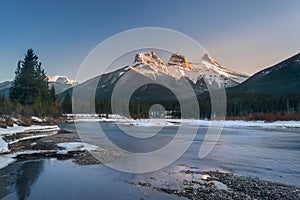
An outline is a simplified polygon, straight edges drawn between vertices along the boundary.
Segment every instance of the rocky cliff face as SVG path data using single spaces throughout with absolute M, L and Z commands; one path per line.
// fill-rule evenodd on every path
M 174 54 L 171 55 L 173 56 L 171 56 L 168 62 L 168 66 L 179 66 L 183 68 L 184 69 L 188 70 L 192 70 L 193 68 L 190 63 L 185 57 L 185 56 L 182 55 L 178 53 Z

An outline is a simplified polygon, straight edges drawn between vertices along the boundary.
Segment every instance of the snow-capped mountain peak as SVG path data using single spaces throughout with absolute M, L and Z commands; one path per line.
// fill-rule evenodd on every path
M 54 75 L 56 76 L 48 76 L 49 87 L 50 89 L 53 85 L 57 94 L 61 93 L 66 90 L 74 86 L 79 84 L 78 82 L 74 82 L 76 81 L 70 79 L 66 76 L 58 75 Z
M 223 68 L 221 64 L 220 64 L 215 60 L 211 58 L 208 54 L 204 54 L 204 56 L 202 58 L 202 62 L 208 62 L 218 67 Z
M 66 76 L 58 75 L 54 75 L 56 76 L 48 76 L 48 82 L 53 82 L 63 84 L 74 85 L 78 84 L 78 82 L 74 82 L 76 81 L 70 79 Z
M 249 76 L 244 74 L 233 71 L 228 69 L 212 58 L 207 54 L 205 54 L 202 58 L 202 64 L 204 64 L 206 68 L 210 69 L 221 75 L 229 80 L 233 81 L 233 85 L 231 83 L 230 87 L 236 85 L 241 83 L 246 80 Z
M 156 79 L 157 75 L 162 75 L 162 74 L 170 76 L 178 80 L 184 77 L 189 79 L 195 84 L 201 79 L 203 79 L 210 84 L 216 82 L 220 87 L 223 85 L 226 87 L 231 87 L 236 85 L 242 82 L 248 78 L 248 76 L 243 74 L 232 71 L 226 68 L 213 59 L 207 54 L 204 55 L 200 63 L 193 63 L 188 60 L 183 54 L 177 53 L 172 54 L 167 64 L 166 64 L 153 51 L 149 53 L 140 53 L 135 56 L 134 65 L 130 68 L 138 73 L 139 73 Z
M 134 61 L 134 65 L 143 64 L 148 64 L 154 66 L 165 66 L 165 63 L 158 57 L 154 51 L 149 52 L 151 53 L 138 53 L 135 58 Z
M 186 58 L 186 57 L 179 53 L 174 53 L 176 54 L 172 54 L 168 62 L 168 66 L 172 66 L 177 65 L 187 70 L 192 70 L 193 68 L 190 63 Z

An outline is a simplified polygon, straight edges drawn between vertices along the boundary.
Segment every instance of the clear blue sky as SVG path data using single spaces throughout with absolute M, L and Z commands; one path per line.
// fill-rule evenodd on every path
M 26 49 L 33 48 L 39 56 L 48 75 L 62 74 L 74 78 L 77 70 L 86 55 L 100 42 L 112 35 L 133 28 L 151 26 L 170 28 L 184 33 L 195 39 L 204 46 L 211 56 L 228 68 L 242 72 L 252 74 L 263 68 L 273 64 L 300 51 L 300 0 L 255 0 L 233 1 L 213 0 L 177 1 L 173 0 L 121 1 L 101 1 L 53 0 L 49 1 L 43 0 L 0 0 L 0 81 L 13 79 L 17 61 L 23 58 Z

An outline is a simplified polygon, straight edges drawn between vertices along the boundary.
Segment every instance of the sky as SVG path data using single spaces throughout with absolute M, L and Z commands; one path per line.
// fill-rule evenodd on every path
M 172 29 L 183 33 L 191 37 L 201 44 L 213 58 L 226 67 L 233 70 L 251 75 L 284 59 L 300 52 L 300 0 L 246 0 L 242 1 L 236 0 L 197 0 L 183 1 L 165 0 L 137 1 L 109 0 L 105 1 L 87 0 L 53 0 L 49 1 L 43 0 L 0 0 L 0 82 L 13 79 L 18 60 L 22 59 L 28 48 L 34 48 L 48 75 L 65 75 L 72 79 L 76 77 L 77 70 L 89 52 L 101 42 L 113 35 L 129 29 L 144 27 L 160 27 Z

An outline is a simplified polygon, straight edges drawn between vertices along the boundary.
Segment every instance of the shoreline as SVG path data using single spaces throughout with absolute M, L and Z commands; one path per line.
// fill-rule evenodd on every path
M 238 128 L 245 128 L 249 127 L 254 128 L 252 127 L 259 128 L 270 128 L 268 129 L 277 128 L 296 128 L 296 129 L 300 128 L 300 124 L 299 121 L 271 121 L 273 122 L 258 120 L 253 120 L 249 121 L 243 120 L 228 120 L 230 119 L 222 120 L 195 119 L 177 119 L 165 118 L 143 119 L 131 119 L 116 115 L 112 115 L 108 118 L 95 116 L 96 115 L 67 115 L 66 118 L 66 122 L 115 122 L 120 124 L 127 125 L 145 127 L 178 126 L 182 125 L 189 126 L 196 126 L 200 127 L 207 126 L 219 127 Z
M 300 187 L 274 182 L 246 176 L 238 176 L 231 173 L 226 173 L 218 171 L 200 171 L 194 169 L 190 170 L 179 171 L 179 176 L 185 175 L 190 175 L 190 178 L 184 178 L 181 180 L 175 179 L 178 183 L 171 186 L 169 183 L 157 184 L 156 180 L 152 178 L 147 181 L 129 182 L 129 184 L 147 188 L 179 197 L 184 197 L 190 199 L 239 199 L 300 199 Z M 172 173 L 168 176 L 173 176 Z
M 71 159 L 76 163 L 82 165 L 88 165 L 99 164 L 113 160 L 124 156 L 122 152 L 117 152 L 82 142 L 77 133 L 72 132 L 58 128 L 58 129 L 46 129 L 51 126 L 38 126 L 37 129 L 33 130 L 28 127 L 26 131 L 8 134 L 0 134 L 0 138 L 6 143 L 7 147 L 3 148 L 5 151 L 0 152 L 0 169 L 3 168 L 16 161 L 20 161 L 44 158 Z M 92 156 L 90 152 L 97 155 L 98 160 Z
M 66 117 L 60 116 L 62 117 L 49 117 L 41 118 L 34 116 L 28 117 L 20 116 L 16 117 L 8 116 L 0 116 L 0 128 L 6 129 L 12 127 L 16 126 L 14 125 L 25 127 L 29 127 L 34 125 L 47 126 L 59 125 L 65 122 L 66 121 Z

